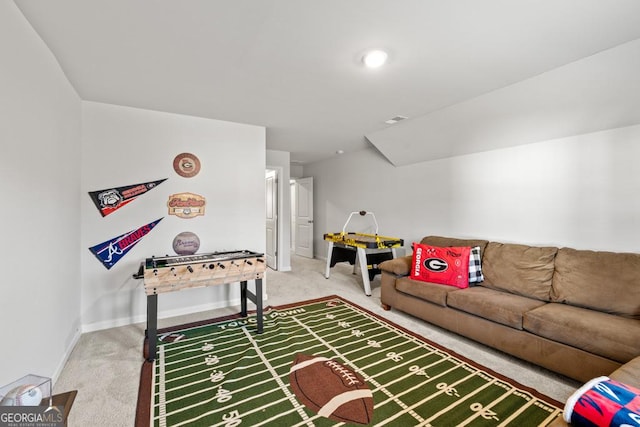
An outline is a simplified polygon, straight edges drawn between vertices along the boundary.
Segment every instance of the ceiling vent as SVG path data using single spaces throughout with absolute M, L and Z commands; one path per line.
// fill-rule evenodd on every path
M 385 121 L 386 124 L 394 124 L 400 121 L 407 119 L 407 117 L 398 115 L 390 119 Z

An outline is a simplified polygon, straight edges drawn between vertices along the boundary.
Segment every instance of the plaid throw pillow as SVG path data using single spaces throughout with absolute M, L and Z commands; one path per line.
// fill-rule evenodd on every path
M 469 260 L 469 268 L 468 272 L 470 284 L 485 281 L 482 273 L 481 266 L 480 247 L 476 246 L 471 248 Z

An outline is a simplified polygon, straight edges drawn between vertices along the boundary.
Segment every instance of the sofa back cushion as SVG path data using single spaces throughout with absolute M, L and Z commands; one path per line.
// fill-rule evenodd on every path
M 552 301 L 593 309 L 607 313 L 640 319 L 640 254 L 604 252 L 563 248 L 558 251 L 556 259 L 556 267 L 551 294 Z
M 494 242 L 490 242 L 485 249 L 482 261 L 482 267 L 485 279 L 483 286 L 497 290 L 501 290 L 544 301 L 549 301 L 554 270 L 554 261 L 558 249 L 554 247 L 537 247 L 515 244 L 506 244 Z
M 421 244 L 439 247 L 471 247 L 480 246 L 481 257 L 488 243 L 488 240 L 472 239 L 463 239 L 446 237 L 438 236 L 426 236 L 421 240 Z

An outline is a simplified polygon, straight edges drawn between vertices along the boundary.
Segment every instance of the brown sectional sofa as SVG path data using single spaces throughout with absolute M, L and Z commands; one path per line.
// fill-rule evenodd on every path
M 466 289 L 410 280 L 411 255 L 381 263 L 381 302 L 385 309 L 397 309 L 461 335 L 582 382 L 604 374 L 640 387 L 640 254 L 601 252 L 551 247 L 539 247 L 482 240 L 427 236 L 420 243 L 435 246 L 480 246 L 484 281 Z

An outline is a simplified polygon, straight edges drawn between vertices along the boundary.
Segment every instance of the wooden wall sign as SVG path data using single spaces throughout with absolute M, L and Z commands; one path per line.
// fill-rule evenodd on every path
M 181 153 L 175 157 L 173 163 L 173 167 L 176 173 L 181 176 L 186 178 L 190 178 L 195 176 L 199 173 L 201 165 L 198 157 L 193 154 L 189 153 Z
M 187 219 L 206 214 L 205 213 L 206 199 L 202 196 L 193 193 L 185 192 L 186 193 L 181 193 L 170 195 L 167 203 L 168 209 L 168 214 L 178 216 L 178 217 Z

